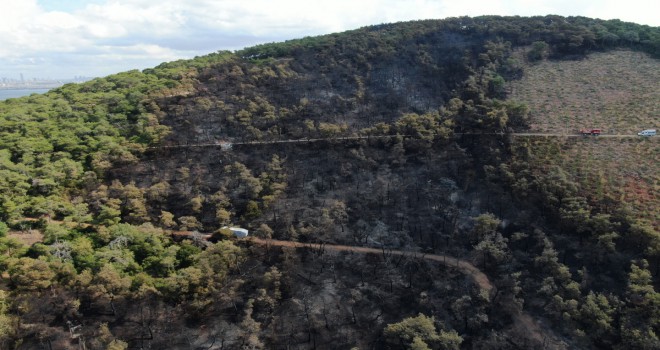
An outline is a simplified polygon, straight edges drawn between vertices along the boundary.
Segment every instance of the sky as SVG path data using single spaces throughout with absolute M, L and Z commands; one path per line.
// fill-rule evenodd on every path
M 163 62 L 198 56 L 221 50 L 236 50 L 257 44 L 338 32 L 375 24 L 424 19 L 438 19 L 460 16 L 499 15 L 514 15 L 527 16 L 551 14 L 621 20 L 660 27 L 660 6 L 657 0 L 374 0 L 0 0 L 0 78 L 20 79 L 21 74 L 27 79 L 39 78 L 62 79 L 76 76 L 97 77 L 134 69 L 143 69 L 153 67 Z

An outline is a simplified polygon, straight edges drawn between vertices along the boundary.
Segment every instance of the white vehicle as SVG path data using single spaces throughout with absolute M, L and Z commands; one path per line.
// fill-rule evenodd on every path
M 222 229 L 227 229 L 231 231 L 237 238 L 244 238 L 248 236 L 248 230 L 246 229 L 241 228 L 237 227 L 231 227 L 223 226 Z
M 638 133 L 639 136 L 655 136 L 656 134 L 656 129 L 647 129 Z

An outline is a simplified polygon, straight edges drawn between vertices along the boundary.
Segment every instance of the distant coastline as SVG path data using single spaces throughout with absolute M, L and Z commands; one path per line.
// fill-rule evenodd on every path
M 37 79 L 22 81 L 13 80 L 5 78 L 0 79 L 0 101 L 1 101 L 11 98 L 17 98 L 30 95 L 34 93 L 41 94 L 69 83 L 80 83 L 91 80 L 93 78 L 85 77 L 77 77 L 70 79 L 57 80 L 43 79 Z
M 0 101 L 2 101 L 11 98 L 17 98 L 30 95 L 34 93 L 41 94 L 46 92 L 53 88 L 31 87 L 33 88 L 27 87 L 22 88 L 0 88 Z
M 33 93 L 44 93 L 52 89 L 57 88 L 69 83 L 82 83 L 90 80 L 94 78 L 88 77 L 77 76 L 69 79 L 41 79 L 19 80 L 7 78 L 0 78 L 0 100 L 4 100 L 10 98 L 15 98 L 29 95 Z
M 0 90 L 20 90 L 41 89 L 50 89 L 59 87 L 65 84 L 63 83 L 58 83 L 54 84 L 37 84 L 15 85 L 8 85 L 6 86 L 0 85 Z

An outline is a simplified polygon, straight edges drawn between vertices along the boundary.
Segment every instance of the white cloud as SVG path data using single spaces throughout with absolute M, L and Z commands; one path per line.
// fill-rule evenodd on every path
M 2 14 L 2 21 L 0 21 L 0 30 L 5 33 L 9 30 L 19 28 L 28 18 L 30 16 L 36 13 L 40 12 L 38 6 L 36 6 L 36 1 L 25 0 L 25 1 L 14 2 L 9 0 L 0 0 L 0 5 L 3 9 Z
M 580 15 L 605 19 L 618 18 L 643 24 L 660 25 L 660 17 L 654 0 L 630 0 L 625 2 L 612 0 L 477 0 L 316 0 L 118 0 L 68 1 L 59 5 L 57 0 L 0 0 L 0 7 L 4 9 L 0 15 L 0 76 L 16 76 L 21 72 L 31 76 L 46 76 L 99 75 L 124 70 L 149 67 L 166 60 L 195 56 L 222 49 L 237 49 L 259 43 L 341 31 L 368 25 L 418 19 L 441 18 L 468 15 Z M 48 11 L 41 4 L 48 1 Z
M 613 0 L 603 0 L 603 1 L 591 4 L 588 10 L 589 17 L 605 19 L 619 19 L 626 21 L 655 26 L 660 26 L 660 3 L 654 0 L 623 1 Z
M 81 43 L 76 32 L 82 22 L 73 15 L 62 12 L 44 12 L 37 6 L 35 1 L 29 0 L 22 1 L 15 4 L 5 4 L 6 0 L 1 0 L 0 5 L 8 10 L 3 11 L 0 23 L 0 57 L 17 58 L 41 52 L 64 52 L 76 50 Z

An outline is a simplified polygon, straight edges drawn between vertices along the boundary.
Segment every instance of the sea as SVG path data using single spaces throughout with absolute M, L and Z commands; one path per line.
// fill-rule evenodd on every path
M 39 94 L 44 93 L 50 90 L 50 88 L 35 88 L 31 89 L 0 89 L 0 101 L 5 100 L 11 98 L 15 98 L 19 97 L 28 96 L 34 93 L 38 93 Z

